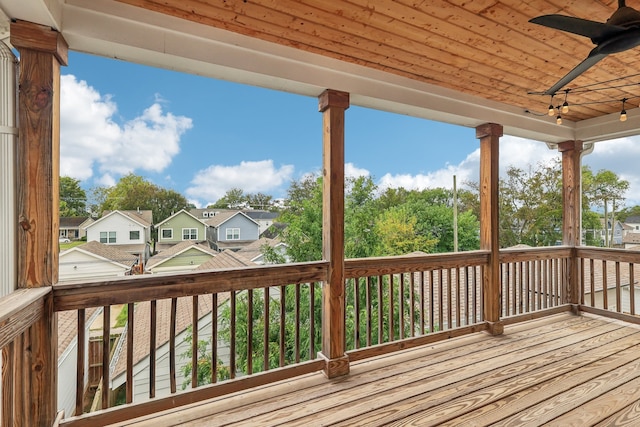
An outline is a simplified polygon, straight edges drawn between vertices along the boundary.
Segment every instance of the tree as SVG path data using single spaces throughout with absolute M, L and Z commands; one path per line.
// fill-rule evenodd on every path
M 406 206 L 401 206 L 396 208 L 391 208 L 385 211 L 381 216 L 375 227 L 376 234 L 380 236 L 378 252 L 389 256 L 398 255 L 402 255 L 417 251 L 421 251 L 427 253 L 432 252 L 439 239 L 430 238 L 417 232 L 416 228 L 417 218 L 408 210 Z
M 114 187 L 99 187 L 93 190 L 94 199 L 96 200 L 99 212 L 107 210 L 151 210 L 155 219 L 163 219 L 167 218 L 177 211 L 187 208 L 189 205 L 185 197 L 173 190 L 165 189 L 158 186 L 152 183 L 139 175 L 129 174 L 122 177 Z
M 605 227 L 605 246 L 611 247 L 613 239 L 613 229 L 616 219 L 615 215 L 616 211 L 616 207 L 620 208 L 625 199 L 624 196 L 629 187 L 629 182 L 621 179 L 614 172 L 607 170 L 599 170 L 596 174 L 589 177 L 587 173 L 586 183 L 584 191 L 588 196 L 592 205 L 603 207 L 604 211 Z M 608 208 L 610 202 L 611 204 L 611 214 L 609 217 Z M 586 172 L 591 172 L 588 168 Z
M 60 179 L 60 194 L 59 213 L 60 217 L 85 216 L 87 215 L 87 198 L 85 190 L 81 188 L 79 180 L 66 176 L 62 176 Z
M 238 188 L 232 188 L 226 192 L 224 196 L 222 197 L 212 205 L 208 206 L 209 208 L 228 209 L 235 209 L 243 207 L 248 203 L 248 200 L 242 189 Z

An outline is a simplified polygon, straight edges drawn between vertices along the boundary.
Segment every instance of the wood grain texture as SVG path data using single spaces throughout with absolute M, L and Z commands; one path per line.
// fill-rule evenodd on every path
M 554 13 L 605 22 L 618 7 L 615 1 L 580 4 L 576 2 L 560 3 L 549 0 L 526 2 L 515 0 L 478 1 L 442 0 L 419 2 L 408 0 L 383 0 L 373 3 L 367 0 L 340 1 L 336 0 L 269 0 L 209 2 L 198 0 L 117 0 L 124 3 L 198 24 L 217 28 L 254 38 L 449 89 L 468 95 L 510 105 L 517 111 L 527 110 L 545 112 L 550 98 L 529 94 L 530 91 L 545 90 L 575 66 L 593 47 L 588 39 L 527 22 L 537 16 Z M 603 101 L 638 97 L 632 87 L 617 86 L 605 91 L 574 91 L 569 94 L 570 111 L 562 118 L 574 121 L 619 112 L 620 103 Z M 631 51 L 611 55 L 576 79 L 572 87 L 607 81 L 614 76 L 633 75 L 640 64 L 636 54 Z M 561 93 L 554 101 L 554 105 L 563 103 Z
M 474 334 L 353 363 L 348 377 L 328 380 L 318 373 L 262 387 L 236 395 L 188 405 L 181 409 L 170 409 L 113 425 L 146 426 L 169 425 L 200 426 L 280 425 L 287 426 L 329 425 L 344 426 L 426 426 L 430 425 L 449 426 L 539 425 L 546 422 L 557 425 L 637 425 L 640 419 L 637 401 L 640 388 L 640 329 L 618 321 L 597 316 L 562 313 L 507 326 L 503 336 L 491 336 L 485 333 Z M 82 425 L 77 421 L 68 421 L 66 425 Z M 104 414 L 95 420 L 107 420 Z

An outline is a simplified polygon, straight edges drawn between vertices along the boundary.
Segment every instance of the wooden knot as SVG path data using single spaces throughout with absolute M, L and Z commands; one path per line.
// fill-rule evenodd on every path
M 26 218 L 22 218 L 19 223 L 23 230 L 26 231 L 30 230 L 31 227 L 29 222 Z

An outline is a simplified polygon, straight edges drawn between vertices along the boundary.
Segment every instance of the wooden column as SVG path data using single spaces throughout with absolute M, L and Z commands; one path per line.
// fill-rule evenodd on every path
M 326 360 L 325 375 L 329 378 L 349 374 L 349 362 L 345 350 L 344 274 L 344 135 L 345 111 L 349 106 L 349 93 L 327 90 L 319 96 L 319 111 L 323 113 L 323 258 L 329 262 L 328 282 L 323 285 L 322 348 L 320 355 Z
M 563 187 L 562 191 L 563 207 L 563 245 L 574 247 L 579 246 L 581 241 L 581 155 L 584 144 L 580 141 L 566 141 L 558 144 L 558 149 L 562 156 L 562 175 Z M 569 261 L 567 275 L 562 297 L 562 303 L 579 304 L 579 286 L 578 261 L 576 257 L 572 256 Z
M 503 333 L 503 325 L 500 321 L 501 293 L 500 278 L 499 249 L 499 176 L 498 172 L 499 162 L 499 140 L 503 133 L 503 126 L 496 124 L 488 123 L 476 127 L 476 136 L 480 141 L 480 245 L 481 249 L 490 251 L 489 264 L 485 267 L 483 275 L 483 308 L 484 318 L 488 325 L 488 329 L 491 334 L 498 335 Z
M 59 229 L 58 206 L 59 201 L 60 65 L 66 65 L 68 48 L 60 33 L 48 27 L 22 21 L 11 22 L 10 31 L 11 43 L 20 53 L 18 114 L 19 122 L 19 140 L 16 152 L 17 187 L 16 192 L 18 222 L 17 226 L 18 288 L 30 288 L 50 286 L 58 281 L 58 237 Z M 23 358 L 25 372 L 20 377 L 25 382 L 17 388 L 23 394 L 15 398 L 24 399 L 27 413 L 19 414 L 26 425 L 51 425 L 57 413 L 57 325 L 51 294 L 46 297 L 41 319 L 33 325 L 17 351 Z
M 18 255 L 18 288 L 47 286 L 56 283 L 58 279 L 59 190 L 60 86 L 60 65 L 67 65 L 67 45 L 60 34 L 50 28 L 21 21 L 10 23 L 11 43 L 20 53 L 20 64 L 18 112 L 19 122 L 19 140 L 17 152 Z

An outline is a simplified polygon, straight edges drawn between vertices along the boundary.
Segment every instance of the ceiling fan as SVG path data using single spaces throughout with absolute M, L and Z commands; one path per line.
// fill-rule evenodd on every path
M 539 16 L 530 20 L 529 22 L 587 37 L 596 45 L 584 60 L 544 93 L 546 95 L 553 95 L 559 90 L 608 55 L 624 51 L 640 45 L 640 12 L 625 5 L 625 0 L 618 0 L 618 8 L 605 23 L 567 16 L 555 14 Z

